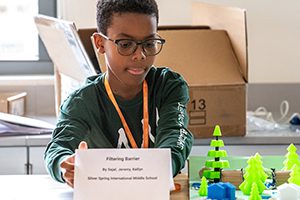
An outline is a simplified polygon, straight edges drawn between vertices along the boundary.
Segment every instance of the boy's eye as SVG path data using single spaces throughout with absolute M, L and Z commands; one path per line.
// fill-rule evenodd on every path
M 155 40 L 147 40 L 146 42 L 145 40 L 144 47 L 145 48 L 150 48 L 148 49 L 152 48 L 155 48 L 156 47 L 157 41 Z
M 119 40 L 117 44 L 120 48 L 124 49 L 131 48 L 135 45 L 135 42 L 131 40 Z

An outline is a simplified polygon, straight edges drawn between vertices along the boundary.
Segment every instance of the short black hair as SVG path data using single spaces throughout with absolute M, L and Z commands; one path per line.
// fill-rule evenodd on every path
M 97 5 L 97 27 L 98 31 L 104 34 L 107 34 L 107 30 L 110 25 L 112 20 L 113 14 L 118 13 L 116 14 L 129 13 L 134 13 L 152 15 L 156 17 L 157 23 L 158 25 L 158 20 L 159 16 L 158 12 L 158 8 L 157 4 L 155 0 L 98 0 Z

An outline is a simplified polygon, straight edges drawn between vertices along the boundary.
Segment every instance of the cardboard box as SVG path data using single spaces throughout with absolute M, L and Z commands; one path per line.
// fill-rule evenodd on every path
M 7 93 L 0 93 L 0 112 L 23 116 L 25 113 L 25 99 L 27 95 L 27 93 L 25 92 L 19 93 L 13 92 L 15 93 L 9 92 Z
M 189 128 L 193 133 L 196 138 L 200 138 L 211 137 L 216 124 L 220 125 L 223 136 L 243 136 L 246 132 L 246 92 L 245 81 L 240 71 L 240 66 L 238 61 L 232 48 L 230 40 L 225 30 L 214 30 L 190 29 L 182 27 L 182 29 L 168 29 L 159 31 L 159 33 L 167 42 L 163 50 L 156 60 L 155 66 L 168 66 L 183 76 L 188 83 L 190 92 L 190 102 L 188 106 L 189 122 Z
M 205 29 L 196 26 L 190 27 L 161 27 L 159 33 L 167 41 L 162 51 L 158 56 L 155 63 L 156 66 L 168 66 L 182 75 L 188 83 L 190 92 L 190 102 L 188 106 L 189 122 L 189 128 L 193 133 L 196 138 L 204 138 L 211 137 L 216 124 L 220 125 L 223 136 L 244 136 L 246 133 L 246 85 L 248 78 L 246 23 L 246 12 L 242 9 L 231 8 L 201 3 L 193 3 L 193 24 L 207 25 L 212 29 Z
M 37 27 L 40 37 L 43 42 L 50 57 L 54 65 L 55 79 L 55 94 L 56 114 L 59 115 L 59 109 L 61 104 L 68 95 L 83 84 L 88 76 L 95 75 L 98 73 L 97 67 L 94 67 L 94 59 L 88 56 L 91 52 L 87 51 L 83 45 L 79 36 L 75 25 L 73 22 L 62 20 L 56 18 L 43 15 L 38 15 L 33 18 Z M 90 44 L 91 47 L 91 41 Z
M 69 21 L 61 20 L 43 15 L 38 15 L 33 18 L 37 27 L 40 37 L 43 42 L 50 57 L 57 71 L 79 82 L 84 82 L 87 76 L 94 75 L 97 73 L 88 55 L 86 50 L 81 41 L 74 23 Z

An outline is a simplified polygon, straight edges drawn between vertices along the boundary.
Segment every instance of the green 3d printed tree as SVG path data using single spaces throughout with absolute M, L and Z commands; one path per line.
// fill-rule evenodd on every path
M 268 176 L 265 171 L 263 165 L 261 158 L 262 160 L 262 158 L 259 153 L 256 153 L 254 156 L 255 162 L 257 163 L 256 165 L 257 169 L 257 173 L 259 173 L 260 178 L 263 183 L 267 180 Z
M 204 170 L 203 175 L 204 176 L 210 181 L 217 182 L 219 182 L 221 177 L 221 170 L 224 168 L 229 168 L 229 164 L 228 160 L 223 160 L 220 158 L 227 157 L 227 152 L 224 150 L 220 150 L 219 148 L 224 146 L 223 140 L 218 139 L 222 136 L 221 131 L 219 125 L 216 125 L 214 130 L 213 135 L 215 139 L 211 141 L 210 146 L 215 148 L 213 149 L 215 150 L 209 150 L 209 151 L 207 155 L 208 156 L 215 159 L 211 160 L 207 160 L 205 164 L 206 167 L 211 168 L 208 170 Z
M 256 183 L 258 190 L 259 194 L 262 194 L 266 187 L 264 184 L 264 183 L 267 178 L 267 176 L 263 169 L 262 164 L 261 158 L 258 153 L 256 156 L 252 156 L 247 160 L 248 165 L 245 169 L 244 180 L 240 185 L 239 187 L 242 192 L 246 195 L 250 195 L 251 190 L 253 182 L 254 183 Z
M 207 179 L 203 176 L 201 179 L 201 183 L 200 187 L 198 191 L 199 196 L 207 196 L 208 194 L 208 188 Z
M 256 182 L 252 183 L 250 195 L 248 200 L 260 200 L 262 199 L 260 195 L 259 194 L 258 188 L 256 183 L 254 183 Z
M 297 148 L 293 145 L 295 144 L 290 144 L 288 148 L 287 149 L 288 153 L 285 156 L 286 158 L 283 163 L 284 166 L 282 170 L 285 171 L 291 170 L 294 164 L 296 164 L 299 168 L 300 166 L 300 162 L 298 158 L 299 157 L 297 153 L 296 154 Z
M 294 167 L 293 165 L 292 170 L 290 174 L 290 178 L 288 180 L 289 183 L 293 183 L 300 186 L 300 167 L 299 169 L 298 165 L 294 164 Z

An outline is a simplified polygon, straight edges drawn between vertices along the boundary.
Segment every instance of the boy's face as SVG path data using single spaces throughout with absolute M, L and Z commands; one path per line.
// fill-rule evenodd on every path
M 115 84 L 123 84 L 130 87 L 133 87 L 141 84 L 145 78 L 150 68 L 153 64 L 156 56 L 146 56 L 141 45 L 138 45 L 136 51 L 130 55 L 126 56 L 120 54 L 118 50 L 117 45 L 113 41 L 103 38 L 105 37 L 98 36 L 99 40 L 96 39 L 96 45 L 100 53 L 105 53 L 107 69 L 108 76 L 110 81 L 115 81 L 119 82 Z M 152 38 L 157 38 L 156 31 L 157 33 L 157 25 L 156 18 L 151 15 L 132 13 L 123 13 L 121 14 L 114 14 L 112 18 L 112 22 L 107 31 L 107 37 L 113 40 L 126 39 L 131 39 L 137 41 L 141 41 Z

